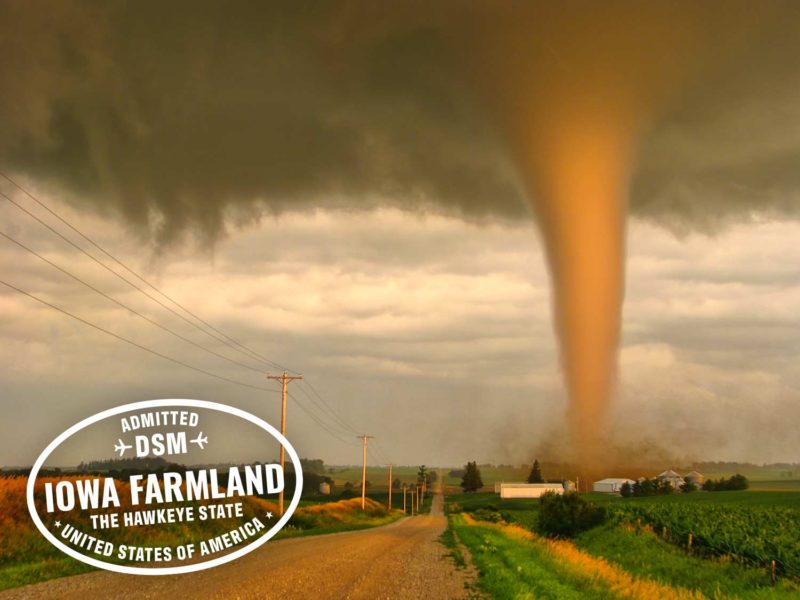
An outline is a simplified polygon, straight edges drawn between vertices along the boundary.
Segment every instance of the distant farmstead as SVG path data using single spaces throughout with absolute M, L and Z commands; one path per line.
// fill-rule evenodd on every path
M 688 482 L 695 484 L 699 489 L 704 485 L 706 480 L 705 476 L 697 471 L 692 471 L 686 475 L 685 475 L 684 479 Z
M 603 493 L 620 493 L 622 486 L 626 483 L 632 485 L 636 482 L 632 480 L 624 478 L 606 478 L 593 483 L 593 491 Z
M 667 482 L 674 488 L 679 489 L 685 482 L 684 478 L 679 475 L 679 474 L 672 470 L 666 470 L 655 477 L 659 480 Z
M 563 494 L 564 488 L 562 484 L 551 484 L 543 483 L 539 484 L 517 483 L 500 483 L 500 498 L 538 498 L 548 492 L 553 492 L 557 494 Z

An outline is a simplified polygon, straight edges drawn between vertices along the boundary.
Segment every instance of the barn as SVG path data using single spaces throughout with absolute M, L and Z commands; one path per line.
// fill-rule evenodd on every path
M 624 478 L 608 478 L 593 482 L 593 492 L 610 493 L 620 493 L 623 484 L 627 482 L 632 486 L 635 482 L 632 480 Z
M 547 492 L 553 492 L 557 494 L 563 494 L 564 490 L 563 485 L 559 483 L 555 484 L 541 483 L 534 484 L 522 483 L 500 483 L 500 497 L 505 499 L 514 498 L 538 498 Z

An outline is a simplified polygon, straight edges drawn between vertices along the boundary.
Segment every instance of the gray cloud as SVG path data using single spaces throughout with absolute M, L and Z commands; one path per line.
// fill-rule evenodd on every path
M 454 64 L 452 49 L 443 40 L 439 15 L 411 3 L 379 9 L 345 3 L 113 2 L 94 4 L 64 1 L 32 4 L 12 1 L 0 5 L 0 121 L 4 126 L 0 163 L 64 194 L 75 204 L 116 215 L 163 243 L 190 229 L 211 240 L 222 234 L 228 217 L 245 221 L 266 213 L 317 206 L 347 208 L 392 204 L 406 208 L 456 211 L 471 218 L 529 218 L 514 172 L 485 112 Z M 796 35 L 797 15 L 785 15 L 734 63 L 695 86 L 657 127 L 644 148 L 632 194 L 632 212 L 679 231 L 714 230 L 727 221 L 750 218 L 752 211 L 796 215 L 799 206 L 797 161 L 800 156 L 800 81 L 800 36 Z M 784 10 L 798 12 L 796 2 Z
M 257 351 L 302 372 L 347 421 L 378 436 L 380 447 L 396 461 L 431 462 L 429 440 L 436 440 L 436 460 L 451 465 L 468 459 L 520 463 L 538 449 L 556 458 L 565 452 L 564 404 L 552 331 L 547 273 L 533 227 L 504 224 L 469 224 L 460 219 L 384 210 L 369 213 L 313 212 L 289 214 L 227 237 L 210 257 L 180 246 L 166 259 L 149 264 L 137 240 L 112 221 L 73 210 L 56 202 L 55 208 L 191 309 Z M 779 271 L 770 285 L 749 275 L 779 264 L 800 265 L 796 223 L 769 222 L 732 228 L 713 239 L 697 234 L 678 241 L 668 232 L 637 220 L 630 230 L 630 272 L 613 443 L 624 449 L 661 446 L 665 457 L 767 461 L 792 459 L 797 450 L 800 287 Z M 279 415 L 275 394 L 241 388 L 185 370 L 95 332 L 10 291 L 0 289 L 0 383 L 5 411 L 16 416 L 0 423 L 0 464 L 26 464 L 58 433 L 82 417 L 112 405 L 154 397 L 197 397 L 230 403 L 275 422 Z M 249 372 L 186 345 L 126 313 L 5 242 L 0 247 L 4 275 L 14 283 L 134 340 L 203 368 L 256 385 L 264 385 L 262 374 Z M 71 250 L 51 243 L 51 234 L 0 205 L 0 220 L 18 223 L 15 235 L 104 290 L 202 344 L 208 341 Z M 360 449 L 335 440 L 291 403 L 290 439 L 303 455 L 322 456 L 329 462 L 358 462 Z M 389 235 L 408 243 L 381 245 Z M 709 265 L 729 274 L 721 282 Z

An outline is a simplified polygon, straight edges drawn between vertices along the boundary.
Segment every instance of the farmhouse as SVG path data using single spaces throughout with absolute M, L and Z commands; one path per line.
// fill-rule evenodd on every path
M 619 493 L 624 483 L 632 485 L 636 482 L 632 480 L 624 478 L 606 478 L 593 483 L 593 492 L 610 493 Z
M 525 483 L 500 483 L 500 498 L 538 498 L 547 492 L 553 492 L 557 494 L 563 494 L 564 490 L 563 485 L 559 483 L 537 483 L 533 484 Z

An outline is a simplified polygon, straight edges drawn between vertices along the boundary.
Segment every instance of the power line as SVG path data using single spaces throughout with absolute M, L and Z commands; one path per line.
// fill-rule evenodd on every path
M 1 176 L 56 218 L 116 263 L 163 297 L 204 325 L 247 352 L 253 357 L 258 358 L 273 366 L 284 369 L 285 367 L 263 356 L 215 327 L 182 305 L 146 279 L 140 274 L 123 262 L 115 257 L 114 255 L 81 231 L 66 219 L 60 215 L 23 186 L 6 174 L 0 171 Z
M 48 307 L 72 318 L 88 326 L 135 347 L 166 360 L 211 377 L 234 384 L 253 389 L 275 393 L 276 391 L 271 389 L 257 386 L 229 378 L 186 363 L 180 360 L 154 350 L 106 329 L 30 293 L 5 281 L 0 280 L 0 283 L 15 291 L 32 299 Z
M 166 304 L 144 290 L 114 270 L 71 240 L 37 216 L 28 210 L 0 190 L 0 195 L 20 210 L 35 220 L 90 259 L 109 272 L 127 284 L 179 318 L 191 326 L 197 329 L 213 339 L 226 345 L 249 358 L 254 359 L 251 355 L 223 339 L 220 338 L 188 319 Z M 270 364 L 276 365 L 278 364 L 267 361 Z M 263 361 L 263 359 L 255 359 Z
M 73 279 L 124 309 L 127 310 L 157 327 L 184 341 L 209 353 L 224 359 L 232 363 L 257 372 L 261 372 L 261 370 L 250 366 L 220 354 L 201 345 L 185 337 L 119 301 L 48 259 L 7 234 L 0 230 L 0 235 Z M 312 418 L 320 427 L 340 441 L 347 443 L 338 433 L 349 434 L 350 432 L 339 428 L 338 432 L 310 411 L 293 396 L 299 407 Z M 302 392 L 325 414 L 319 402 L 317 401 L 301 388 Z M 332 415 L 338 417 L 326 403 Z
M 213 326 L 164 292 L 76 227 L 28 190 L 6 174 L 0 171 L 0 175 L 28 197 L 69 228 L 117 264 L 164 298 L 209 329 L 217 333 L 221 338 L 188 319 L 123 276 L 1 191 L 0 195 L 16 207 L 96 263 L 163 308 L 215 340 L 252 359 L 296 373 L 296 372 L 260 354 Z M 26 247 L 9 236 L 5 236 L 52 266 L 79 281 L 103 296 L 160 328 L 185 341 L 214 355 L 255 372 L 260 370 L 215 352 L 179 334 L 119 302 Z M 317 391 L 311 383 L 307 382 L 310 389 L 319 402 L 313 399 L 302 387 L 301 390 L 323 413 L 327 412 L 334 421 L 333 425 L 343 433 L 353 433 L 357 431 L 333 409 Z M 325 430 L 335 435 L 329 425 Z M 267 389 L 245 384 L 256 389 Z M 322 420 L 314 419 L 322 426 Z M 314 414 L 302 407 L 310 415 Z
M 183 336 L 164 325 L 139 312 L 133 308 L 118 300 L 77 276 L 68 270 L 51 261 L 26 245 L 5 233 L 0 230 L 0 235 L 59 271 L 63 273 L 93 291 L 124 309 L 129 311 L 135 315 L 177 338 L 198 348 L 208 353 L 223 359 L 231 363 L 256 372 L 262 372 L 262 370 L 240 362 L 230 358 L 195 342 L 192 340 Z
M 319 417 L 311 411 L 295 396 L 289 392 L 288 396 L 297 403 L 298 406 L 318 425 L 330 435 L 345 444 L 352 445 L 350 441 L 342 437 L 340 433 L 333 429 Z
M 330 413 L 343 427 L 346 432 L 350 434 L 357 434 L 358 430 L 351 425 L 343 418 L 339 415 L 334 410 L 317 391 L 310 381 L 304 379 L 304 381 L 319 401 L 327 408 Z
M 341 418 L 334 412 L 332 410 L 326 413 L 325 410 L 318 400 L 308 394 L 302 386 L 298 386 L 297 389 L 311 402 L 315 405 L 322 415 L 329 419 L 333 416 L 334 421 L 329 421 L 329 426 L 345 436 L 349 436 L 355 434 L 350 428 L 344 428 L 335 421 L 337 420 L 341 421 Z

